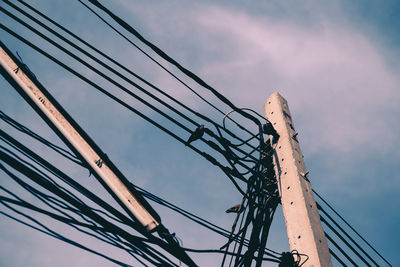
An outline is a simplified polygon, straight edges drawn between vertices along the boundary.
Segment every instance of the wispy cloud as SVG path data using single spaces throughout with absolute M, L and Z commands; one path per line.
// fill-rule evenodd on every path
M 385 53 L 376 42 L 353 26 L 343 13 L 339 3 L 330 4 L 331 9 L 325 9 L 319 5 L 305 5 L 302 9 L 279 5 L 287 10 L 281 16 L 294 18 L 296 13 L 298 21 L 257 14 L 251 14 L 235 8 L 211 4 L 196 4 L 196 8 L 188 10 L 182 7 L 167 6 L 153 10 L 147 26 L 154 29 L 152 38 L 160 37 L 161 47 L 183 60 L 183 64 L 193 69 L 218 89 L 241 106 L 250 106 L 260 111 L 264 100 L 274 91 L 280 91 L 282 95 L 288 99 L 303 135 L 307 135 L 310 141 L 303 140 L 309 153 L 331 150 L 340 153 L 345 153 L 368 144 L 376 153 L 388 153 L 395 144 L 399 145 L 396 135 L 400 128 L 394 124 L 399 112 L 397 105 L 400 99 L 400 81 L 385 60 Z M 383 138 L 387 141 L 383 143 L 371 142 Z M 139 13 L 137 9 L 131 7 L 132 12 Z M 158 28 L 150 25 L 163 25 Z M 170 15 L 161 16 L 163 12 Z
M 240 12 L 213 7 L 207 9 L 195 20 L 213 36 L 219 36 L 226 41 L 222 43 L 207 43 L 207 46 L 215 45 L 221 52 L 227 54 L 223 62 L 210 59 L 211 64 L 203 67 L 205 75 L 226 87 L 225 80 L 235 80 L 229 88 L 220 88 L 225 92 L 229 91 L 229 95 L 252 106 L 268 95 L 273 90 L 281 91 L 292 106 L 295 116 L 299 118 L 304 132 L 312 140 L 310 153 L 321 149 L 342 152 L 348 152 L 356 147 L 367 144 L 376 151 L 389 150 L 394 143 L 398 143 L 396 136 L 399 128 L 394 125 L 396 116 L 399 112 L 397 105 L 400 98 L 399 79 L 385 63 L 383 56 L 373 42 L 350 27 L 346 28 L 337 28 L 332 22 L 327 21 L 317 28 L 308 28 L 289 23 L 277 23 L 265 18 L 254 18 Z M 372 140 L 386 139 L 385 145 Z
M 203 78 L 240 107 L 250 107 L 262 113 L 263 102 L 274 91 L 279 91 L 289 102 L 301 143 L 312 177 L 319 176 L 312 182 L 341 201 L 371 198 L 370 207 L 374 207 L 373 199 L 383 200 L 383 193 L 393 195 L 400 182 L 395 178 L 396 164 L 400 158 L 398 135 L 400 129 L 398 124 L 400 95 L 400 80 L 386 60 L 387 53 L 375 40 L 358 29 L 345 14 L 339 2 L 331 2 L 328 7 L 309 1 L 300 7 L 279 1 L 266 4 L 240 6 L 232 2 L 221 4 L 206 2 L 165 3 L 149 2 L 134 6 L 128 1 L 120 1 L 124 8 L 114 10 L 130 23 L 138 26 L 138 30 L 173 57 Z M 74 81 L 51 70 L 46 78 L 53 87 L 57 96 L 99 144 L 134 182 L 175 203 L 194 210 L 212 221 L 230 226 L 231 218 L 220 216 L 224 209 L 241 198 L 232 193 L 232 186 L 218 170 L 212 168 L 204 161 L 147 124 L 138 122 L 138 118 L 85 91 L 81 83 Z M 198 100 L 186 89 L 179 86 L 166 75 L 147 62 L 124 42 L 115 42 L 114 37 L 106 38 L 104 27 L 92 22 L 90 31 L 83 27 L 81 34 L 94 42 L 98 41 L 112 55 L 185 103 L 206 112 L 203 106 L 197 106 Z M 167 225 L 185 238 L 185 246 L 208 246 L 213 239 L 205 234 L 199 239 L 202 232 L 195 233 L 189 224 L 160 209 Z M 18 102 L 9 101 L 2 106 L 30 122 L 29 110 L 19 111 L 15 106 L 24 106 Z M 379 222 L 371 219 L 367 225 L 378 226 Z M 86 21 L 86 12 L 75 16 Z M 61 89 L 66 84 L 73 86 L 73 90 Z M 70 23 L 76 28 L 81 28 L 81 23 Z M 275 234 L 285 238 L 282 229 Z M 62 9 L 59 15 L 67 19 Z M 156 116 L 149 111 L 147 115 Z

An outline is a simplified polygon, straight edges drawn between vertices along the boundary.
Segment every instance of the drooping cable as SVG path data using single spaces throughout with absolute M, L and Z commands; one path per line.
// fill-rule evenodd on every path
M 359 233 L 355 228 L 350 225 L 335 209 L 319 194 L 313 189 L 313 193 L 332 211 L 333 211 L 335 215 L 339 217 L 357 236 L 371 249 L 386 263 L 390 266 L 392 266 L 374 247 L 362 236 Z
M 317 204 L 317 207 L 334 225 L 337 228 L 365 255 L 370 261 L 377 266 L 379 266 L 376 262 L 359 244 L 341 227 L 319 204 Z M 352 250 L 363 262 L 369 266 L 371 265 L 356 251 L 355 250 L 347 241 L 342 241 Z M 325 222 L 328 227 L 342 240 L 344 240 L 344 238 L 334 229 L 332 225 L 329 224 L 326 220 L 327 219 L 320 220 L 323 222 Z
M 334 246 L 335 247 L 336 247 L 347 260 L 352 264 L 354 265 L 352 266 L 358 266 L 354 260 L 350 257 L 338 243 L 325 232 L 325 235 L 329 242 L 330 241 Z
M 12 210 L 33 221 L 44 229 L 40 229 L 40 228 L 31 224 L 21 220 L 3 211 L 0 211 L 0 215 L 1 214 L 15 221 L 31 228 L 35 230 L 55 238 L 60 239 L 60 240 L 75 246 L 102 257 L 118 265 L 123 266 L 131 266 L 127 264 L 112 258 L 104 254 L 91 249 L 61 235 L 53 231 L 52 231 L 42 224 L 31 217 L 21 213 L 12 208 L 6 204 L 3 202 L 5 202 L 1 196 L 0 198 L 0 203 Z M 45 229 L 47 228 L 48 230 Z
M 320 216 L 320 218 L 321 222 L 325 224 L 342 242 L 360 259 L 363 261 L 366 266 L 371 266 L 371 264 L 365 260 L 365 258 L 360 255 L 357 250 L 354 249 L 353 246 L 348 243 L 346 239 L 344 239 L 342 235 L 332 227 L 332 225 L 322 216 Z

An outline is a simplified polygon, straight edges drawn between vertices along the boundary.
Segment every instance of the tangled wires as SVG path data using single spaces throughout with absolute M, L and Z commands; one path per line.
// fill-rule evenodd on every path
M 309 258 L 307 255 L 299 253 L 297 250 L 293 250 L 290 252 L 284 252 L 280 258 L 281 262 L 279 263 L 279 267 L 301 267 Z M 307 257 L 302 263 L 302 261 L 301 257 L 303 256 Z

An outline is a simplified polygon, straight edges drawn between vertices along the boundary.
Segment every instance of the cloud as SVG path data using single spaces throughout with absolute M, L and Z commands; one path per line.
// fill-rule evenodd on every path
M 384 154 L 392 151 L 393 145 L 399 145 L 396 134 L 400 130 L 396 123 L 396 118 L 400 113 L 397 103 L 400 99 L 399 87 L 400 81 L 385 59 L 386 54 L 378 42 L 355 27 L 344 13 L 339 1 L 331 4 L 329 9 L 310 3 L 300 7 L 292 7 L 277 3 L 261 8 L 267 15 L 253 11 L 239 9 L 232 4 L 231 7 L 214 4 L 194 4 L 195 8 L 180 7 L 173 5 L 163 5 L 155 10 L 153 3 L 140 10 L 127 6 L 133 13 L 146 18 L 146 27 L 150 29 L 151 36 L 146 36 L 151 40 L 157 40 L 159 46 L 207 81 L 239 106 L 253 108 L 260 112 L 264 101 L 273 91 L 279 91 L 288 101 L 301 135 L 308 137 L 303 139 L 304 145 L 311 154 L 321 151 L 332 151 L 338 153 L 348 153 L 355 149 L 360 149 L 367 144 L 374 153 Z M 197 108 L 204 109 L 188 94 L 188 90 L 174 86 L 169 77 L 155 74 L 158 84 L 167 84 L 170 92 L 186 103 L 193 105 Z M 202 93 L 214 99 L 201 88 L 195 88 Z M 385 142 L 372 142 L 383 138 Z M 149 9 L 153 14 L 148 17 Z
M 224 42 L 213 42 L 207 39 L 207 50 L 215 49 L 225 54 L 224 61 L 210 59 L 210 63 L 203 67 L 203 75 L 212 79 L 220 90 L 236 100 L 235 102 L 252 106 L 256 103 L 261 106 L 260 99 L 266 98 L 271 91 L 279 90 L 288 100 L 295 118 L 300 118 L 303 133 L 313 140 L 307 145 L 313 154 L 321 149 L 345 153 L 368 143 L 376 151 L 388 151 L 394 143 L 398 144 L 396 133 L 400 128 L 394 124 L 399 111 L 397 104 L 400 99 L 399 87 L 400 81 L 393 71 L 386 65 L 383 54 L 373 42 L 351 27 L 339 28 L 331 21 L 327 20 L 319 27 L 310 28 L 290 23 L 277 23 L 268 18 L 258 17 L 251 17 L 239 11 L 228 10 L 213 6 L 205 8 L 195 20 L 209 36 L 219 36 Z M 384 144 L 372 140 L 386 139 Z
M 312 2 L 300 7 L 277 3 L 240 7 L 235 4 L 195 3 L 188 1 L 183 4 L 150 2 L 136 6 L 120 1 L 126 6 L 122 10 L 114 9 L 153 41 L 174 58 L 192 70 L 240 107 L 250 107 L 262 113 L 263 103 L 272 91 L 279 91 L 289 102 L 297 129 L 300 133 L 300 140 L 314 183 L 342 201 L 347 203 L 356 198 L 365 206 L 374 205 L 364 203 L 367 196 L 373 199 L 386 192 L 399 187 L 393 172 L 399 157 L 398 125 L 399 109 L 399 79 L 387 64 L 384 50 L 371 37 L 364 34 L 345 17 L 341 6 L 335 2 L 330 10 Z M 108 102 L 83 90 L 79 81 L 74 83 L 67 78 L 61 79 L 57 74 L 55 90 L 57 96 L 79 120 L 88 132 L 121 168 L 123 172 L 136 183 L 173 202 L 191 209 L 212 221 L 230 226 L 231 218 L 222 217 L 220 211 L 238 200 L 225 176 L 213 169 L 200 157 L 194 156 L 169 137 L 145 123 L 133 123 L 134 114 L 109 106 Z M 113 38 L 108 38 L 103 27 L 95 23 L 90 28 L 82 27 L 82 35 L 95 42 L 102 36 L 101 45 L 108 48 L 111 54 L 172 94 L 183 102 L 203 112 L 212 113 L 208 106 L 200 104 L 196 97 L 146 61 L 124 42 L 115 42 Z M 165 211 L 165 223 L 185 237 L 185 245 L 209 246 L 210 237 L 205 235 L 200 243 L 197 238 L 202 232 L 193 235 L 193 229 Z M 81 90 L 72 95 L 61 87 L 66 83 Z M 202 88 L 194 87 L 215 102 L 219 102 Z M 6 108 L 17 111 L 16 104 L 11 103 Z M 365 207 L 360 220 L 369 217 Z M 77 17 L 87 20 L 86 14 L 78 13 Z M 368 224 L 376 227 L 378 222 L 371 220 Z M 19 119 L 25 116 L 29 112 L 24 110 Z M 151 117 L 160 120 L 153 113 L 149 112 Z M 358 204 L 354 204 L 348 209 L 356 209 Z M 275 233 L 285 238 L 281 230 Z M 73 26 L 79 28 L 83 25 L 79 23 Z M 89 112 L 96 109 L 96 116 Z

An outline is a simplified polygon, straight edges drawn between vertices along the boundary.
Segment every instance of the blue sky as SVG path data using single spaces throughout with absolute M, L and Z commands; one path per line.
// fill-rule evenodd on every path
M 235 1 L 141 1 L 134 3 L 121 0 L 106 4 L 146 37 L 178 61 L 201 77 L 238 106 L 251 108 L 262 114 L 264 102 L 272 92 L 279 91 L 289 102 L 313 188 L 327 199 L 395 266 L 399 264 L 395 235 L 400 218 L 396 211 L 400 205 L 398 194 L 400 187 L 400 143 L 399 139 L 400 93 L 399 63 L 400 53 L 399 21 L 396 17 L 400 9 L 397 1 L 366 1 L 349 3 L 345 1 L 305 1 L 300 4 L 289 1 L 274 1 L 250 3 Z M 133 182 L 178 205 L 227 228 L 232 224 L 233 216 L 225 215 L 224 210 L 240 201 L 240 197 L 223 173 L 187 148 L 148 123 L 102 96 L 74 77 L 2 31 L 1 40 L 13 51 L 17 51 L 43 84 Z M 214 118 L 221 120 L 216 114 L 137 51 L 107 28 L 77 2 L 53 1 L 29 1 L 37 8 L 114 57 L 122 63 L 192 107 Z M 109 262 L 33 231 L 2 216 L 0 222 L 0 266 L 55 266 L 110 266 Z M 1 110 L 57 144 L 61 142 L 3 78 L 0 104 Z M 224 241 L 158 206 L 163 222 L 182 239 L 185 246 L 202 248 L 219 247 Z M 33 141 L 31 146 L 64 170 L 106 197 L 96 181 L 87 177 L 87 171 L 76 169 Z M 2 23 L 72 64 L 76 70 L 92 78 L 96 76 L 70 60 L 1 13 Z M 278 209 L 268 246 L 279 251 L 287 250 L 287 242 L 281 213 Z M 217 266 L 220 258 L 195 256 L 201 266 Z M 161 117 L 132 100 L 125 98 L 155 120 L 165 122 Z M 13 187 L 2 172 L 1 183 Z M 123 259 L 129 259 L 115 250 L 114 254 Z M 54 225 L 61 231 L 69 232 L 61 226 Z M 72 237 L 80 238 L 80 235 L 71 233 Z M 106 82 L 100 82 L 114 91 Z M 21 140 L 28 141 L 16 133 Z

